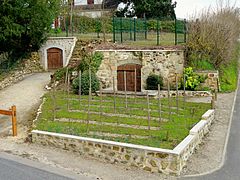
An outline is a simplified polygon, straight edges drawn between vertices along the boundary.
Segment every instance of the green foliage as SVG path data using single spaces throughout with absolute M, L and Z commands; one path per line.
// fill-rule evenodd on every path
M 231 60 L 229 64 L 221 66 L 220 69 L 220 79 L 221 91 L 224 92 L 230 92 L 236 90 L 237 86 L 238 76 L 238 69 L 239 65 L 238 60 L 240 56 L 240 44 L 238 44 L 238 46 L 235 51 L 234 56 L 235 57 Z
M 61 68 L 55 71 L 54 76 L 55 80 L 58 81 L 62 80 L 65 76 L 67 71 L 67 67 L 63 67 L 65 68 Z M 68 71 L 68 73 L 71 73 L 73 69 L 71 68 L 69 68 Z
M 203 57 L 199 57 L 196 53 L 191 53 L 188 58 L 188 65 L 195 68 L 197 70 L 215 70 L 215 68 L 213 64 L 212 64 L 210 59 L 207 55 Z
M 89 66 L 90 67 L 92 72 L 95 73 L 97 72 L 100 66 L 103 59 L 103 54 L 100 52 L 96 52 L 92 55 L 86 54 L 81 62 L 79 66 L 79 70 L 81 70 L 83 72 L 89 70 Z
M 51 28 L 50 33 L 55 34 L 60 34 L 62 32 L 61 28 L 54 28 L 56 29 L 52 29 Z
M 89 71 L 85 71 L 82 73 L 81 80 L 81 94 L 86 95 L 90 94 L 89 93 L 90 80 Z M 100 83 L 97 77 L 94 73 L 91 73 L 91 91 L 94 92 L 98 91 L 100 86 Z M 79 91 L 79 78 L 75 78 L 73 81 L 72 85 L 74 93 L 78 93 Z
M 103 22 L 104 20 L 106 31 L 106 33 L 111 33 L 112 31 L 112 21 L 111 17 L 105 18 L 103 21 L 103 18 L 92 18 L 84 16 L 78 16 L 74 15 L 73 18 L 73 27 L 74 27 L 73 31 L 76 33 L 90 33 L 99 32 L 97 33 L 103 32 L 102 20 Z M 61 27 L 62 29 L 66 29 L 65 25 L 70 23 L 68 22 L 64 22 L 64 18 L 61 23 Z
M 163 78 L 159 75 L 152 74 L 150 75 L 149 75 L 146 81 L 146 85 L 147 85 L 146 89 L 149 90 L 158 90 L 158 85 L 159 83 L 161 88 L 163 85 Z
M 143 17 L 144 15 L 148 18 L 156 18 L 161 17 L 174 19 L 176 17 L 174 9 L 176 7 L 176 3 L 171 0 L 164 0 L 166 1 L 160 0 L 153 0 L 143 1 L 135 0 L 131 0 L 134 4 L 137 17 Z
M 186 90 L 196 90 L 196 86 L 197 87 L 201 84 L 199 83 L 203 83 L 205 80 L 204 76 L 201 76 L 195 73 L 194 72 L 192 67 L 189 67 L 184 69 L 185 81 L 185 86 Z M 184 83 L 182 78 L 182 83 L 184 87 Z
M 60 6 L 60 0 L 50 0 L 46 1 L 38 0 L 15 0 L 13 1 L 7 0 L 3 1 L 0 1 L 0 43 L 0 54 L 5 52 L 9 53 L 9 58 L 16 60 L 21 57 L 30 52 L 38 50 L 41 45 L 45 40 L 47 36 L 47 33 L 50 29 L 54 18 L 58 15 L 58 11 Z

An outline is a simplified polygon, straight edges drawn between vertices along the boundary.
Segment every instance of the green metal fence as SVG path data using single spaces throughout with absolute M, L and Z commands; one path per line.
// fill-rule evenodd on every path
M 125 18 L 115 17 L 111 17 L 91 18 L 83 16 L 74 15 L 71 22 L 69 17 L 61 18 L 60 28 L 56 29 L 52 31 L 51 35 L 58 36 L 76 36 L 81 39 L 94 39 L 103 38 L 103 34 L 105 34 L 105 38 L 114 42 L 124 43 L 130 45 L 144 46 L 153 45 L 151 46 L 160 45 L 175 45 L 185 43 L 187 38 L 187 24 L 186 20 L 156 19 Z
M 186 20 L 166 20 L 154 19 L 146 20 L 148 19 L 125 18 L 121 18 L 113 17 L 113 42 L 119 42 L 123 43 L 128 42 L 134 42 L 131 44 L 138 44 L 142 45 L 146 44 L 157 45 L 171 45 L 175 44 L 176 45 L 181 43 L 185 43 L 187 38 L 187 24 Z

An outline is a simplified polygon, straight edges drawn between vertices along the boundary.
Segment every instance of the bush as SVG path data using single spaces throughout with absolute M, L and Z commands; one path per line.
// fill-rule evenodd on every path
M 92 72 L 96 73 L 98 70 L 101 64 L 103 58 L 103 54 L 99 52 L 96 52 L 92 55 L 86 54 L 82 61 L 81 62 L 79 66 L 79 68 L 82 72 L 87 71 L 88 71 L 89 67 L 90 64 L 91 70 Z
M 89 80 L 90 82 L 89 77 L 89 73 L 88 71 L 84 71 L 82 74 L 81 79 L 81 94 L 86 95 L 90 94 L 89 93 L 89 84 L 90 86 Z M 91 73 L 91 89 L 93 93 L 99 90 L 100 84 L 100 83 L 97 77 L 94 73 Z M 77 94 L 79 90 L 79 78 L 75 78 L 73 81 L 72 85 L 74 93 L 76 93 Z
M 185 81 L 185 89 L 188 90 L 196 90 L 196 88 L 201 84 L 199 83 L 203 83 L 204 82 L 206 78 L 204 76 L 200 75 L 197 74 L 193 72 L 193 68 L 191 67 L 186 68 L 184 69 Z M 182 86 L 184 86 L 184 83 L 182 78 Z
M 59 69 L 55 71 L 54 76 L 55 80 L 58 81 L 63 80 L 61 79 L 65 78 L 66 73 L 67 69 L 66 67 Z M 72 70 L 70 67 L 68 70 L 68 73 L 71 73 L 72 71 Z
M 163 78 L 161 76 L 153 74 L 152 74 L 150 75 L 149 75 L 146 81 L 147 86 L 146 89 L 149 90 L 158 90 L 158 85 L 159 83 L 161 88 L 163 85 Z

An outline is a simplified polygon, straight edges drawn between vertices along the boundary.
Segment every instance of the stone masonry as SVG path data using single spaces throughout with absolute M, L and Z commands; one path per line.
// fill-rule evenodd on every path
M 183 72 L 184 64 L 184 50 L 96 50 L 103 53 L 104 58 L 100 67 L 97 73 L 97 75 L 102 83 L 104 88 L 113 89 L 113 77 L 117 80 L 117 70 L 118 66 L 126 64 L 135 64 L 142 65 L 141 74 L 141 82 L 142 86 L 141 89 L 144 90 L 146 85 L 146 81 L 147 77 L 152 74 L 162 75 L 165 87 L 169 79 L 170 84 L 174 84 L 176 74 L 179 74 L 179 79 Z M 117 87 L 117 83 L 116 84 Z

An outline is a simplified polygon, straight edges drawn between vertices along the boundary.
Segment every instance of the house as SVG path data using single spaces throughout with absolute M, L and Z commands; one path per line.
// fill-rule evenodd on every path
M 121 1 L 119 0 L 74 0 L 73 7 L 74 13 L 81 16 L 87 16 L 93 18 L 101 17 L 103 14 L 107 13 L 116 9 L 118 5 Z

